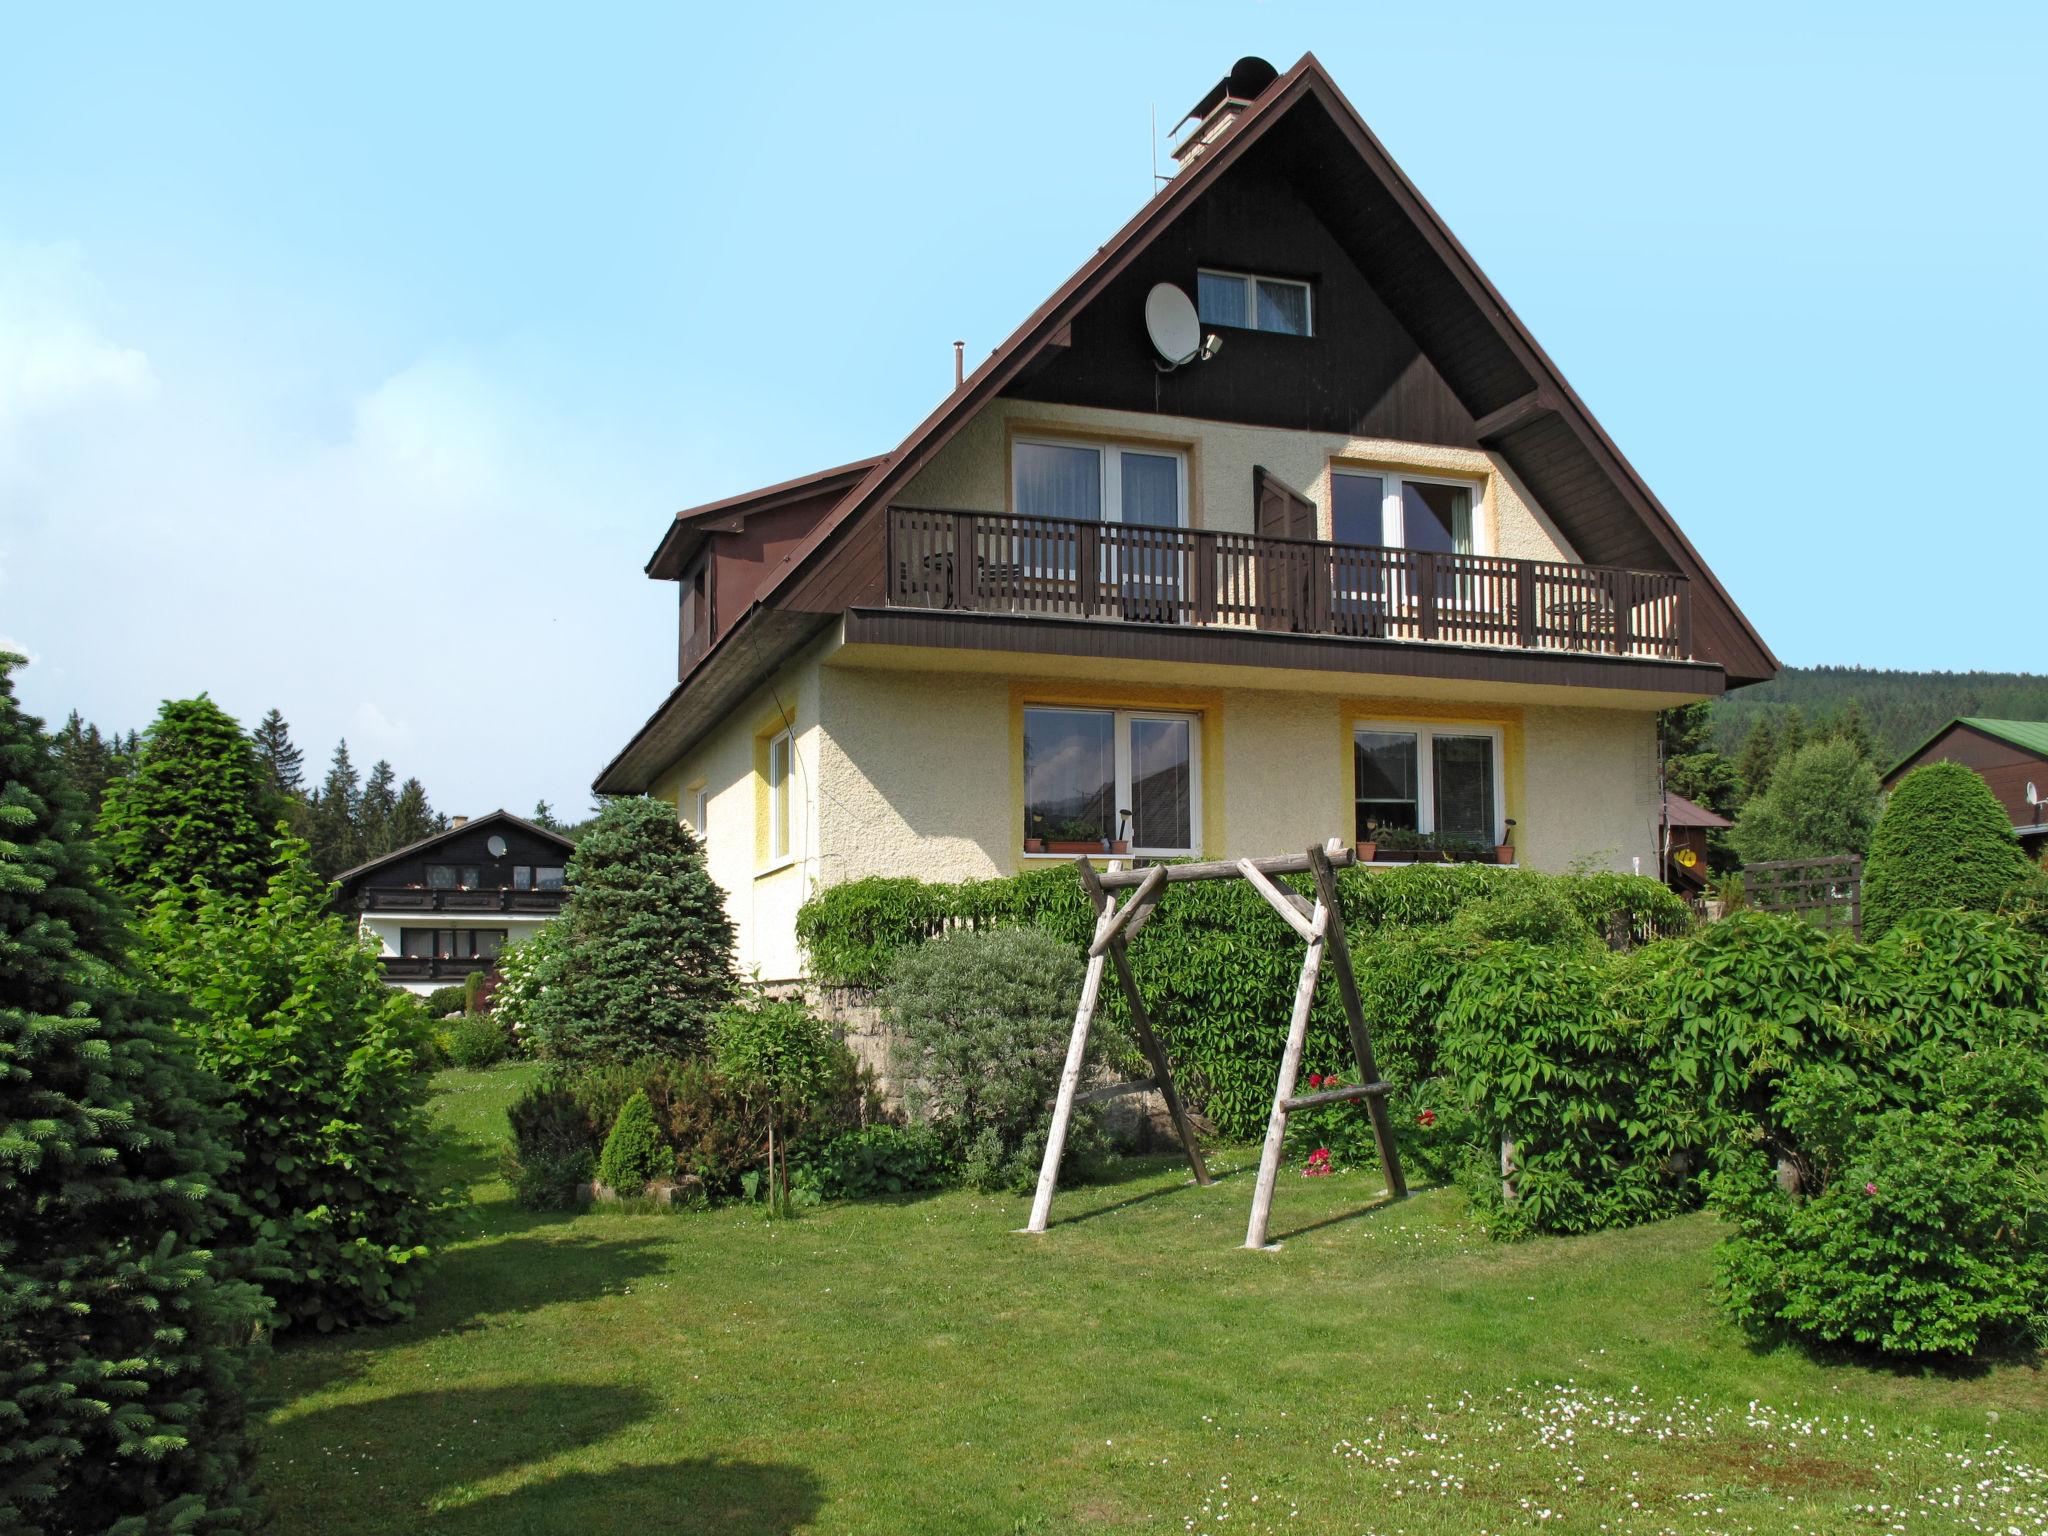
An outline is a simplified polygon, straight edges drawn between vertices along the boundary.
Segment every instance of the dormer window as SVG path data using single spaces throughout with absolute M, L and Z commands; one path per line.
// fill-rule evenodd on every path
M 1203 324 L 1256 330 L 1306 337 L 1313 334 L 1310 288 L 1307 282 L 1246 273 L 1204 269 L 1198 272 L 1198 314 Z

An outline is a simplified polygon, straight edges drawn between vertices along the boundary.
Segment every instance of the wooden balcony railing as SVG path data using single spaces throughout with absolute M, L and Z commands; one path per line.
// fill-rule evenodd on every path
M 375 886 L 362 888 L 357 897 L 358 909 L 367 912 L 522 912 L 552 914 L 560 910 L 568 892 L 558 890 L 468 889 Z
M 452 980 L 464 978 L 473 973 L 490 969 L 493 960 L 478 957 L 450 958 L 407 956 L 382 956 L 380 962 L 386 981 L 425 980 Z
M 1236 533 L 1007 515 L 891 508 L 889 522 L 888 601 L 895 606 L 1115 620 L 1686 660 L 1693 656 L 1688 582 L 1682 575 L 1529 560 L 1268 538 Z

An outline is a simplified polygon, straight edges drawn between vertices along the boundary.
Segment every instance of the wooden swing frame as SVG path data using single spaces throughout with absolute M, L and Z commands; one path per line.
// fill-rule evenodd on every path
M 1347 945 L 1335 870 L 1355 862 L 1352 851 L 1334 839 L 1301 855 L 1153 866 L 1139 871 L 1112 867 L 1099 874 L 1085 856 L 1075 862 L 1098 916 L 1027 1231 L 1045 1232 L 1074 1106 L 1157 1088 L 1199 1185 L 1213 1183 L 1171 1076 L 1170 1064 L 1135 983 L 1127 960 L 1127 944 L 1150 919 L 1169 884 L 1244 878 L 1307 944 L 1265 1137 L 1245 1243 L 1246 1249 L 1265 1249 L 1287 1118 L 1297 1111 L 1337 1102 L 1362 1101 L 1369 1115 L 1390 1195 L 1401 1199 L 1407 1192 L 1385 1099 L 1392 1086 L 1379 1078 Z M 1335 971 L 1360 1082 L 1300 1097 L 1294 1094 L 1312 1003 L 1326 954 Z M 1083 1092 L 1079 1083 L 1107 969 L 1113 968 L 1128 1007 L 1137 1042 L 1153 1076 Z M 1317 893 L 1313 904 L 1273 879 L 1277 875 L 1311 873 Z M 1119 905 L 1114 892 L 1126 889 L 1133 894 Z

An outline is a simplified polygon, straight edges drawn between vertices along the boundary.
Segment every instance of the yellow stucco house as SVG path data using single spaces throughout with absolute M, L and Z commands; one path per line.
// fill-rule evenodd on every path
M 1284 73 L 1247 58 L 1200 101 L 1165 188 L 890 453 L 675 514 L 646 571 L 680 587 L 679 684 L 596 780 L 600 792 L 659 794 L 701 833 L 741 934 L 741 962 L 772 983 L 802 976 L 793 915 L 814 888 L 871 874 L 986 878 L 1089 851 L 1132 859 L 1282 853 L 1339 835 L 1383 863 L 1429 856 L 1657 872 L 1663 830 L 1655 713 L 1775 674 L 1776 660 L 1641 478 L 1310 55 Z

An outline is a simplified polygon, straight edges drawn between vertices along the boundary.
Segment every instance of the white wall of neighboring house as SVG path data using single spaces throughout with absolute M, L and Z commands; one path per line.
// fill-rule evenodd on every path
M 395 957 L 401 954 L 401 931 L 408 928 L 505 930 L 508 947 L 527 941 L 553 918 L 553 914 L 487 913 L 396 912 L 360 915 L 359 930 L 377 940 L 380 956 Z M 389 984 L 421 996 L 445 986 L 461 984 L 459 978 L 409 979 L 391 980 Z

